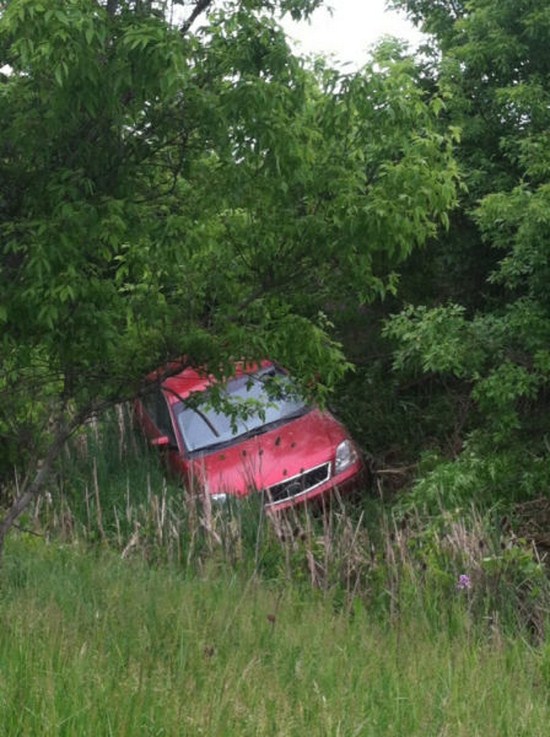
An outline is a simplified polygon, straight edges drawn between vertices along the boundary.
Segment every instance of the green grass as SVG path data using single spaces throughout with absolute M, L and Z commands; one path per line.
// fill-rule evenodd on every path
M 86 552 L 76 545 L 49 545 L 39 539 L 13 537 L 9 543 L 0 582 L 0 721 L 2 737 L 135 735 L 282 736 L 358 736 L 546 737 L 549 723 L 550 649 L 548 642 L 535 648 L 520 638 L 506 639 L 496 624 L 482 635 L 473 628 L 459 597 L 436 622 L 411 609 L 394 621 L 374 613 L 358 600 L 349 608 L 336 607 L 333 595 L 288 584 L 270 584 L 257 578 L 243 578 L 215 561 L 198 576 L 172 569 L 148 567 L 138 560 L 122 560 L 110 552 Z
M 393 514 L 373 498 L 342 508 L 336 504 L 326 516 L 298 513 L 267 519 L 254 499 L 224 508 L 212 508 L 166 479 L 156 456 L 147 453 L 139 438 L 129 432 L 128 417 L 122 410 L 74 439 L 51 489 L 20 522 L 25 531 L 11 535 L 0 575 L 0 737 L 100 736 L 109 735 L 316 736 L 529 737 L 546 736 L 550 719 L 550 646 L 545 638 L 550 602 L 547 573 L 531 545 L 477 512 L 441 512 L 433 518 Z M 456 584 L 461 573 L 470 576 L 471 589 L 459 591 Z
M 70 443 L 51 489 L 21 521 L 21 527 L 54 540 L 92 544 L 156 566 L 169 565 L 188 575 L 206 576 L 213 565 L 239 571 L 241 577 L 257 576 L 268 582 L 289 582 L 307 592 L 314 588 L 334 597 L 334 607 L 347 610 L 357 598 L 376 616 L 393 618 L 412 607 L 430 623 L 437 623 L 457 594 L 456 585 L 461 574 L 471 577 L 471 591 L 462 594 L 472 625 L 486 629 L 496 620 L 501 630 L 530 637 L 535 644 L 544 638 L 545 623 L 550 609 L 550 582 L 540 556 L 528 540 L 510 530 L 503 530 L 495 511 L 481 514 L 475 509 L 450 511 L 442 507 L 434 516 L 417 513 L 414 507 L 402 515 L 369 496 L 332 507 L 329 514 L 305 513 L 303 509 L 267 519 L 256 497 L 222 507 L 207 505 L 202 498 L 187 494 L 177 481 L 167 479 L 156 453 L 150 453 L 140 437 L 131 431 L 130 415 L 121 406 L 100 423 L 94 423 Z

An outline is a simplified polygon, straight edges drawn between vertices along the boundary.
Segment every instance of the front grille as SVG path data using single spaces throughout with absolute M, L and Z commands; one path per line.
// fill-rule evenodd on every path
M 293 499 L 312 490 L 328 480 L 330 476 L 330 463 L 325 463 L 321 465 L 290 478 L 280 483 L 274 485 L 265 490 L 266 503 L 271 504 L 276 504 L 286 500 Z

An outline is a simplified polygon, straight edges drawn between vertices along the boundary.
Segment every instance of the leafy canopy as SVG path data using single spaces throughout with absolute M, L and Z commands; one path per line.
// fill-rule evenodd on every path
M 10 0 L 0 13 L 0 200 L 0 435 L 3 441 L 0 469 L 42 453 L 56 428 L 75 426 L 105 403 L 131 396 L 148 370 L 180 354 L 222 373 L 235 358 L 272 357 L 287 365 L 306 386 L 314 381 L 321 395 L 346 367 L 340 348 L 330 337 L 330 324 L 324 316 L 327 305 L 345 300 L 368 301 L 394 287 L 393 268 L 414 248 L 433 236 L 455 199 L 456 169 L 452 158 L 453 134 L 438 124 L 443 102 L 427 95 L 416 82 L 412 62 L 398 46 L 387 45 L 359 75 L 342 75 L 320 63 L 312 69 L 291 54 L 274 13 L 306 14 L 318 3 L 312 0 L 256 1 L 198 4 L 181 28 L 168 22 L 158 3 Z
M 470 193 L 463 198 L 458 216 L 451 223 L 450 239 L 459 260 L 467 257 L 481 272 L 484 282 L 473 309 L 467 284 L 453 304 L 409 307 L 390 322 L 386 333 L 398 341 L 396 363 L 399 369 L 435 372 L 465 381 L 479 416 L 471 422 L 472 437 L 466 442 L 466 456 L 472 458 L 472 438 L 487 456 L 504 453 L 514 461 L 501 464 L 507 474 L 495 474 L 492 481 L 515 496 L 540 494 L 550 478 L 532 471 L 548 466 L 548 386 L 550 382 L 550 138 L 550 61 L 547 51 L 550 38 L 550 7 L 545 0 L 478 0 L 430 3 L 403 0 L 394 4 L 405 7 L 435 35 L 442 55 L 430 72 L 450 96 L 447 111 L 452 123 L 461 126 L 463 143 L 458 153 Z M 488 248 L 491 256 L 489 263 L 484 254 Z M 460 273 L 456 267 L 450 276 Z

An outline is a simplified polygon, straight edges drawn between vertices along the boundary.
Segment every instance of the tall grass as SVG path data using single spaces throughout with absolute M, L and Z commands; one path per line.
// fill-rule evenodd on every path
M 105 425 L 93 424 L 71 445 L 51 487 L 9 541 L 0 578 L 0 733 L 3 737 L 127 735 L 280 735 L 470 737 L 544 737 L 549 724 L 550 648 L 545 635 L 550 590 L 542 559 L 531 544 L 472 509 L 467 515 L 443 511 L 431 520 L 412 512 L 400 518 L 367 496 L 358 503 L 267 516 L 256 498 L 219 508 L 168 480 L 157 460 L 129 429 L 129 416 L 121 407 Z
M 482 516 L 473 509 L 466 514 L 442 510 L 432 519 L 418 516 L 413 510 L 401 518 L 367 495 L 354 504 L 342 504 L 337 499 L 326 509 L 292 511 L 277 515 L 266 515 L 257 497 L 215 508 L 207 497 L 189 494 L 176 482 L 167 480 L 157 457 L 150 454 L 139 436 L 131 431 L 131 417 L 122 407 L 106 423 L 92 425 L 68 450 L 55 490 L 37 506 L 30 521 L 34 531 L 61 540 L 95 542 L 118 551 L 123 560 L 137 558 L 152 564 L 168 564 L 193 575 L 205 576 L 210 570 L 240 570 L 244 576 L 260 577 L 266 581 L 281 581 L 332 595 L 335 606 L 348 611 L 359 601 L 373 614 L 395 621 L 405 612 L 414 611 L 416 617 L 432 622 L 452 621 L 448 604 L 459 599 L 474 627 L 482 626 L 489 635 L 497 629 L 520 631 L 539 643 L 544 637 L 550 599 L 550 587 L 542 559 L 534 546 L 487 515 Z
M 520 638 L 509 639 L 496 630 L 489 639 L 473 631 L 464 602 L 458 597 L 447 610 L 454 626 L 445 628 L 417 615 L 419 610 L 402 612 L 397 624 L 375 616 L 358 598 L 350 609 L 338 607 L 332 592 L 309 589 L 279 580 L 270 584 L 256 576 L 244 576 L 228 569 L 185 575 L 179 569 L 157 568 L 104 551 L 84 554 L 78 544 L 48 545 L 37 537 L 9 540 L 0 592 L 0 723 L 3 737 L 128 735 L 297 736 L 310 735 L 440 737 L 546 737 L 549 722 L 550 652 L 548 644 L 533 648 Z

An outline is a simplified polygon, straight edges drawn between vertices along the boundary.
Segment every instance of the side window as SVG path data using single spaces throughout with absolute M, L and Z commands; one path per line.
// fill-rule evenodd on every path
M 175 444 L 176 441 L 172 424 L 172 422 L 167 403 L 167 402 L 161 390 L 157 395 L 157 425 L 161 431 L 169 437 L 171 442 Z
M 144 399 L 144 404 L 154 423 L 161 432 L 169 437 L 170 441 L 175 444 L 176 442 L 175 436 L 169 411 L 166 400 L 159 386 Z

